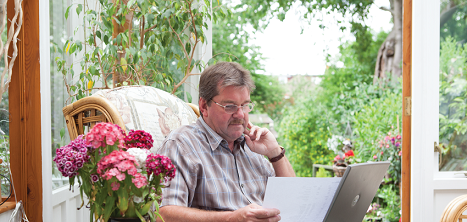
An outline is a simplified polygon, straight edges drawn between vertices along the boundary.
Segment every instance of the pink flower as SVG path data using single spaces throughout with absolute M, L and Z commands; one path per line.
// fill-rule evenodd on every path
M 123 144 L 123 142 L 124 136 L 121 129 L 118 125 L 110 123 L 100 122 L 95 125 L 87 135 L 86 137 L 88 142 L 92 144 L 94 148 L 105 147 L 106 143 L 108 145 L 114 145 L 118 140 L 118 145 L 120 148 Z
M 381 155 L 385 154 L 383 153 L 385 152 L 381 151 Z
M 402 150 L 398 152 L 400 153 L 397 155 L 401 156 L 402 154 Z
M 169 181 L 174 178 L 176 170 L 171 161 L 168 157 L 162 155 L 154 154 L 149 154 L 146 161 L 146 166 L 148 173 L 148 175 L 155 174 L 153 175 L 157 176 L 161 174 L 164 175 L 165 181 Z
M 397 135 L 396 138 L 398 140 L 402 139 L 401 138 L 401 135 Z
M 376 160 L 377 159 L 377 155 L 374 155 L 373 158 L 374 159 Z
M 142 174 L 138 173 L 133 177 L 135 178 L 132 178 L 132 182 L 134 183 L 137 188 L 140 188 L 146 185 L 147 185 L 147 181 L 146 176 L 145 178 Z
M 112 182 L 111 185 L 113 191 L 117 191 L 119 189 L 120 185 L 118 182 Z
M 390 147 L 388 143 L 386 146 L 386 148 L 389 148 Z
M 119 181 L 123 181 L 126 177 L 127 176 L 123 173 L 120 173 L 116 175 L 116 177 Z

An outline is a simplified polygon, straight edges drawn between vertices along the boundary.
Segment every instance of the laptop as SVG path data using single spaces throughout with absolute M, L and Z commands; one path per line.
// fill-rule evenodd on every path
M 382 162 L 368 163 L 349 165 L 346 170 L 340 182 L 331 204 L 331 206 L 327 212 L 324 222 L 361 222 L 363 219 L 386 173 L 391 162 L 385 161 L 387 162 Z
M 332 178 L 296 177 L 295 178 L 285 177 L 269 178 L 263 203 L 263 207 L 272 208 L 278 208 L 281 212 L 281 220 L 286 222 L 290 221 L 297 222 L 303 221 L 310 222 L 361 222 L 363 219 L 388 169 L 390 162 L 386 161 L 384 162 L 365 163 L 349 165 L 342 178 L 336 177 Z

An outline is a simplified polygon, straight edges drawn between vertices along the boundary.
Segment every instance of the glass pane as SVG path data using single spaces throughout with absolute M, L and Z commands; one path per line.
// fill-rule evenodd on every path
M 440 25 L 440 86 L 439 90 L 440 96 L 439 113 L 439 135 L 440 147 L 442 155 L 440 163 L 440 171 L 462 171 L 467 170 L 467 163 L 465 160 L 467 156 L 467 117 L 466 113 L 467 109 L 467 48 L 465 44 L 467 41 L 467 4 L 467 0 L 441 0 Z
M 66 8 L 70 3 L 66 0 L 50 0 L 50 76 L 51 97 L 52 143 L 52 158 L 54 158 L 56 149 L 64 145 L 69 143 L 69 138 L 62 110 L 66 103 L 67 97 L 63 74 L 57 71 L 57 66 L 54 59 L 58 56 L 61 56 L 63 47 L 67 38 L 69 32 L 70 34 L 69 26 L 65 17 Z M 68 184 L 68 178 L 61 175 L 53 161 L 52 162 L 53 166 L 52 171 L 52 188 L 55 189 Z
M 10 173 L 9 169 L 10 163 L 9 124 L 9 100 L 8 91 L 1 95 L 2 99 L 0 105 L 0 159 L 2 162 L 0 165 L 0 173 L 1 195 L 3 197 L 9 197 L 11 189 L 10 182 Z M 7 40 L 7 26 L 1 34 L 1 40 L 4 44 Z M 0 73 L 3 73 L 5 66 L 3 56 L 0 60 Z M 0 28 L 6 21 L 7 20 L 0 22 Z M 0 17 L 4 16 L 0 12 Z

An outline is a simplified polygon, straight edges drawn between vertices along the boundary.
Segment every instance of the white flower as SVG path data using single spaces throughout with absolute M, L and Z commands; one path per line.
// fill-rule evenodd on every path
M 151 153 L 149 150 L 142 148 L 130 148 L 126 151 L 131 155 L 134 156 L 136 160 L 139 165 L 138 167 L 137 165 L 137 169 L 144 169 L 146 160 L 148 155 Z
M 133 196 L 133 201 L 136 203 L 140 203 L 144 201 L 145 200 L 141 197 Z
M 328 149 L 334 151 L 332 152 L 336 153 L 338 152 L 337 148 L 344 139 L 344 137 L 336 135 L 332 135 L 332 137 L 328 139 L 327 144 Z

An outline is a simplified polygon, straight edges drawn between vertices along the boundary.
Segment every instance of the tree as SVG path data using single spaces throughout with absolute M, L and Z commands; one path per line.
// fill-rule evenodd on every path
M 213 25 L 213 58 L 214 62 L 219 61 L 231 61 L 239 63 L 250 72 L 257 88 L 251 93 L 251 100 L 256 104 L 254 112 L 263 113 L 267 113 L 272 119 L 277 119 L 284 104 L 283 99 L 285 93 L 283 88 L 280 85 L 277 79 L 271 76 L 259 74 L 264 72 L 264 68 L 260 62 L 265 59 L 259 51 L 260 47 L 250 44 L 249 41 L 252 37 L 250 33 L 244 31 L 245 27 L 249 24 L 253 15 L 245 13 L 241 11 L 239 13 L 233 6 L 233 13 L 229 16 L 223 18 L 219 18 Z M 218 4 L 225 4 L 221 0 Z M 226 1 L 227 5 L 230 2 Z M 261 29 L 261 27 L 256 28 Z
M 375 3 L 373 0 L 300 0 L 301 7 L 305 7 L 308 11 L 302 16 L 306 20 L 312 19 L 321 21 L 320 28 L 325 28 L 325 24 L 323 20 L 319 15 L 324 12 L 328 14 L 335 13 L 342 15 L 342 17 L 335 20 L 339 29 L 344 30 L 350 28 L 351 33 L 355 36 L 357 44 L 353 46 L 358 51 L 366 51 L 371 47 L 368 40 L 370 29 L 365 23 L 371 6 Z M 379 78 L 386 78 L 390 74 L 399 77 L 401 76 L 402 48 L 402 0 L 389 0 L 390 8 L 381 7 L 380 9 L 391 13 L 394 26 L 380 47 L 376 59 L 376 63 L 374 71 L 374 82 Z M 242 20 L 250 22 L 255 27 L 262 27 L 267 23 L 268 19 L 275 16 L 281 20 L 285 19 L 285 14 L 296 1 L 292 0 L 242 0 L 240 4 L 235 7 L 238 9 L 244 9 L 241 15 L 252 15 L 247 18 Z M 357 58 L 363 61 L 364 58 Z

